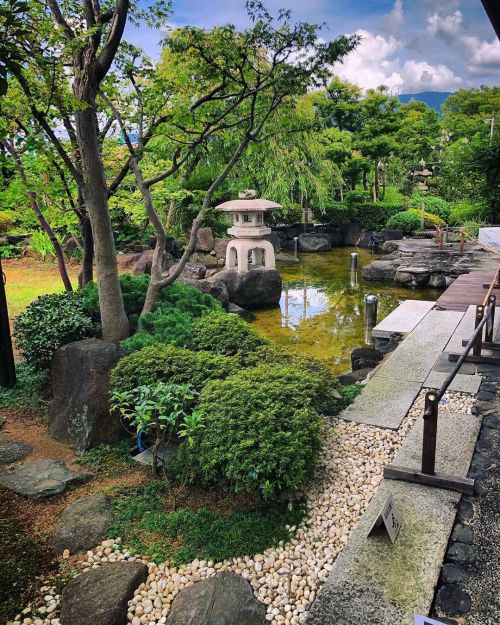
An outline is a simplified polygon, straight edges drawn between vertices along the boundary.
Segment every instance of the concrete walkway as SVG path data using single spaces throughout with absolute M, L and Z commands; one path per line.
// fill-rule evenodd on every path
M 460 498 L 458 493 L 420 485 L 384 479 L 345 547 L 338 557 L 306 620 L 307 625 L 414 625 L 414 614 L 428 615 L 431 609 L 435 589 Z M 353 404 L 339 416 L 344 419 L 391 429 L 398 428 L 422 387 L 439 387 L 453 365 L 448 360 L 449 351 L 462 351 L 462 340 L 470 338 L 474 325 L 474 312 L 472 308 L 465 312 L 432 310 L 426 313 L 407 337 L 385 361 Z M 436 471 L 463 477 L 467 476 L 481 424 L 481 417 L 440 411 L 437 444 Z M 369 532 L 390 493 L 403 518 L 400 534 L 393 545 L 385 534 L 368 537 Z M 419 417 L 393 461 L 395 465 L 420 468 L 422 444 L 423 420 Z M 481 380 L 475 365 L 465 364 L 451 389 L 476 394 Z

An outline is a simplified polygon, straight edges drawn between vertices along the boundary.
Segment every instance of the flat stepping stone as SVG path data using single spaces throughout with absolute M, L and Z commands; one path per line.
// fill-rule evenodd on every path
M 342 419 L 390 429 L 398 429 L 402 421 L 411 407 L 421 388 L 421 384 L 417 382 L 386 378 L 380 375 L 376 374 L 366 385 L 361 394 L 338 416 Z
M 448 388 L 448 390 L 476 395 L 481 384 L 482 378 L 480 375 L 466 375 L 458 373 Z M 425 388 L 434 389 L 439 389 L 449 375 L 450 374 L 436 371 L 431 371 L 423 385 Z
M 93 549 L 105 539 L 114 519 L 113 501 L 109 495 L 97 494 L 79 498 L 64 509 L 60 516 L 52 538 L 53 547 L 56 553 L 61 554 L 66 548 L 72 554 Z
M 60 494 L 71 485 L 83 484 L 93 476 L 91 473 L 80 473 L 68 469 L 63 462 L 46 459 L 22 464 L 6 471 L 0 475 L 0 484 L 20 495 L 36 499 L 41 499 Z
M 134 592 L 140 585 L 146 581 L 148 574 L 148 566 L 138 562 L 119 562 L 104 564 L 98 568 L 83 573 L 69 582 L 62 591 L 60 621 L 62 625 L 125 625 L 127 621 L 127 613 L 128 601 L 134 596 Z
M 395 334 L 406 335 L 413 331 L 414 329 L 434 306 L 435 302 L 414 300 L 405 300 L 392 312 L 379 323 L 375 327 L 372 332 L 372 337 L 386 338 Z
M 3 439 L 0 442 L 0 465 L 10 464 L 23 459 L 32 451 L 32 447 L 29 445 L 15 441 Z

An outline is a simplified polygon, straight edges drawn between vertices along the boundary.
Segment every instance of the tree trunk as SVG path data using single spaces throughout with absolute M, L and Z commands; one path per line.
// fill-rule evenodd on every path
M 93 280 L 93 270 L 94 246 L 91 223 L 88 215 L 83 215 L 80 220 L 80 230 L 83 244 L 82 255 L 82 263 L 80 272 L 78 277 L 79 283 L 79 287 L 82 288 L 89 282 Z
M 88 82 L 84 86 L 75 80 L 74 93 L 84 104 L 84 109 L 75 111 L 76 128 L 80 151 L 84 181 L 83 195 L 91 224 L 93 236 L 103 340 L 116 343 L 128 336 L 129 325 L 125 310 L 119 281 L 114 240 L 108 205 L 104 168 L 99 148 L 98 129 L 95 111 L 95 90 L 88 86 L 94 81 L 91 75 L 83 78 Z
M 368 189 L 367 177 L 367 173 L 365 170 L 362 172 L 362 176 L 363 186 L 364 191 L 367 191 Z M 353 189 L 355 189 L 355 182 L 353 185 Z
M 373 194 L 373 198 L 375 202 L 378 201 L 379 195 L 379 175 L 378 162 L 376 159 L 375 161 L 374 175 Z

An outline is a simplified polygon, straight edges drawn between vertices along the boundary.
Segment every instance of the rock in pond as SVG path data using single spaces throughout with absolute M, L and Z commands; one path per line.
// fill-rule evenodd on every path
M 125 434 L 117 416 L 111 416 L 109 409 L 109 379 L 111 370 L 123 354 L 120 346 L 95 339 L 87 339 L 70 343 L 60 348 L 55 352 L 51 365 L 53 400 L 49 413 L 49 432 L 54 439 L 74 445 L 77 451 L 83 451 L 103 443 L 112 443 L 118 441 Z
M 275 269 L 271 269 L 259 267 L 244 273 L 238 273 L 236 269 L 230 269 L 219 272 L 207 282 L 216 281 L 223 282 L 227 289 L 230 301 L 245 309 L 251 309 L 274 306 L 278 305 L 281 297 L 282 283 L 279 272 Z
M 208 579 L 196 583 L 180 592 L 173 602 L 167 621 L 167 625 L 265 625 L 266 607 L 255 598 L 249 582 L 233 572 L 222 572 Z
M 71 485 L 83 484 L 92 477 L 92 473 L 81 473 L 73 471 L 66 467 L 63 462 L 47 459 L 22 464 L 4 472 L 0 476 L 0 484 L 20 495 L 36 499 L 43 499 L 63 492 Z
M 66 548 L 72 554 L 93 549 L 104 539 L 114 520 L 114 514 L 111 496 L 101 494 L 82 497 L 68 505 L 61 514 L 53 534 L 52 541 L 55 552 L 60 555 Z
M 298 247 L 301 252 L 318 252 L 329 251 L 331 248 L 331 239 L 329 235 L 325 233 L 301 233 L 298 238 Z
M 148 568 L 143 563 L 133 562 L 118 562 L 104 564 L 98 568 L 85 572 L 70 581 L 62 590 L 60 620 L 62 625 L 126 625 L 128 601 L 134 596 L 134 591 L 147 580 Z
M 0 442 L 0 465 L 13 463 L 23 459 L 32 451 L 32 447 L 23 443 L 6 439 L 2 439 Z
M 374 368 L 383 359 L 383 355 L 375 349 L 366 347 L 354 349 L 351 354 L 351 360 L 352 370 L 355 371 L 367 368 Z
M 228 308 L 228 313 L 235 314 L 239 316 L 249 323 L 255 320 L 255 315 L 249 311 L 242 308 L 234 303 L 230 302 Z
M 281 252 L 275 255 L 276 262 L 279 262 L 285 264 L 294 264 L 300 262 L 298 258 L 291 254 L 285 252 Z

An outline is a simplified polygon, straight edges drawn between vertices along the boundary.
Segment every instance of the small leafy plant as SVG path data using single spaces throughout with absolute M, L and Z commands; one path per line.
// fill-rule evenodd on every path
M 111 394 L 111 408 L 118 413 L 136 429 L 153 435 L 155 441 L 152 449 L 153 463 L 153 477 L 158 474 L 158 455 L 160 448 L 165 446 L 175 434 L 186 439 L 188 443 L 193 439 L 194 431 L 202 426 L 201 414 L 192 411 L 191 408 L 195 395 L 190 385 L 180 385 L 168 383 L 159 383 L 150 385 L 142 385 L 132 390 L 122 392 L 116 391 Z
M 41 256 L 44 261 L 46 256 L 54 253 L 54 247 L 49 237 L 45 231 L 41 230 L 35 230 L 32 234 L 30 244 L 30 248 Z

